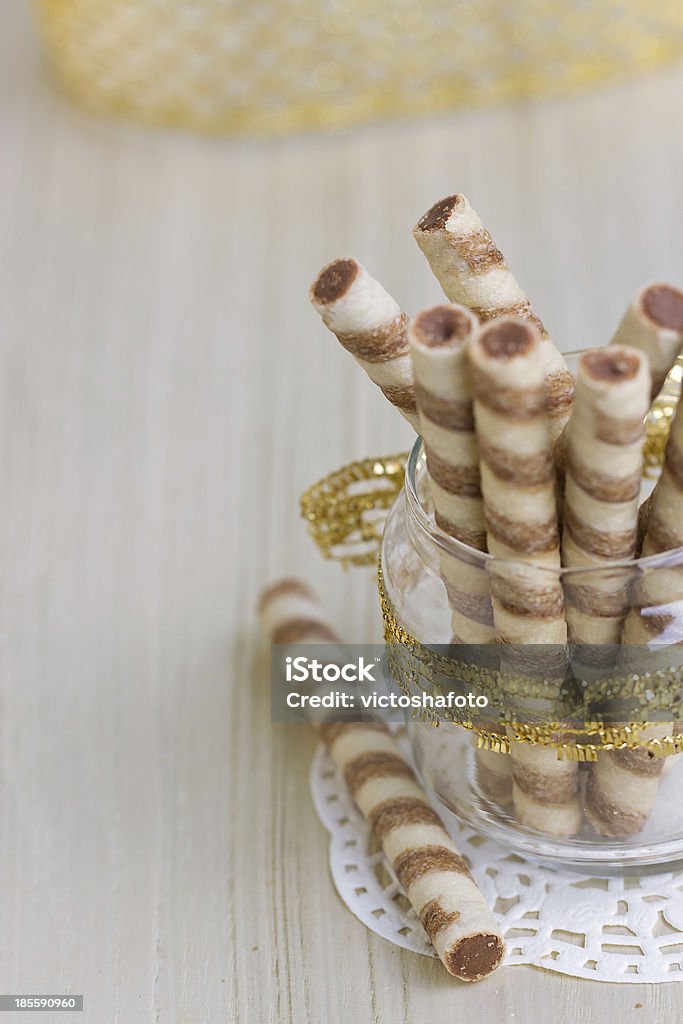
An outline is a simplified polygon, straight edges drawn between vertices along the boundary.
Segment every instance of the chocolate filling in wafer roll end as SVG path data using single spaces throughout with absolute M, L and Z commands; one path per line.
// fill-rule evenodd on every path
M 527 355 L 537 343 L 536 333 L 528 323 L 512 318 L 502 318 L 488 325 L 482 332 L 480 339 L 481 346 L 485 354 L 493 359 L 504 361 Z
M 608 348 L 594 349 L 583 355 L 581 362 L 582 368 L 588 377 L 598 383 L 603 382 L 611 384 L 619 383 L 631 380 L 637 375 L 643 363 L 643 356 L 635 350 L 622 346 L 614 346 Z
M 461 210 L 465 208 L 465 198 L 459 194 L 454 194 L 438 201 L 421 217 L 413 230 L 414 235 L 436 231 L 445 227 L 452 214 L 456 210 Z
M 413 322 L 411 328 L 414 340 L 428 348 L 456 348 L 463 344 L 471 334 L 478 322 L 476 317 L 463 307 L 454 305 L 441 305 L 420 313 Z
M 658 328 L 678 332 L 683 332 L 683 292 L 678 289 L 666 284 L 654 284 L 647 287 L 641 294 L 640 303 L 643 312 Z
M 464 981 L 477 981 L 491 974 L 500 964 L 504 955 L 505 949 L 501 936 L 494 934 L 477 934 L 460 940 L 449 952 L 444 962 L 448 972 Z
M 334 260 L 325 266 L 318 275 L 311 286 L 311 302 L 324 306 L 336 301 L 344 295 L 349 289 L 358 275 L 360 267 L 356 259 L 345 257 Z

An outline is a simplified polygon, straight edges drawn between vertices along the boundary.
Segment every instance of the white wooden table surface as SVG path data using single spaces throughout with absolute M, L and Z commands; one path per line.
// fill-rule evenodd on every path
M 530 968 L 511 968 L 472 988 L 451 981 L 438 964 L 397 950 L 366 931 L 342 906 L 328 877 L 325 836 L 311 809 L 306 780 L 315 740 L 299 728 L 269 724 L 267 652 L 257 633 L 253 608 L 261 585 L 282 571 L 301 571 L 322 589 L 341 628 L 354 640 L 379 636 L 372 577 L 323 564 L 297 518 L 297 497 L 308 483 L 352 458 L 406 448 L 410 432 L 322 328 L 307 303 L 307 285 L 320 264 L 338 254 L 357 254 L 413 312 L 439 295 L 410 236 L 411 225 L 433 200 L 455 189 L 468 192 L 564 348 L 606 340 L 634 286 L 651 277 L 683 280 L 682 136 L 679 112 L 683 72 L 674 70 L 578 99 L 371 129 L 346 136 L 245 144 L 169 135 L 96 119 L 71 107 L 51 89 L 21 0 L 5 0 L 0 44 L 0 992 L 13 993 L 83 992 L 88 1022 L 434 1024 L 450 1021 L 676 1021 L 683 1017 L 683 986 L 616 986 L 576 981 Z

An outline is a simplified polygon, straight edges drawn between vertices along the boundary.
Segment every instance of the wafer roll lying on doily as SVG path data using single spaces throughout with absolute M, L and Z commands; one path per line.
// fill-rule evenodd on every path
M 683 345 L 683 292 L 662 282 L 645 286 L 636 293 L 623 318 L 611 342 L 612 345 L 627 345 L 639 349 L 647 356 L 652 374 L 651 397 L 655 397 L 660 391 L 668 374 L 675 363 Z
M 636 349 L 614 345 L 607 348 L 589 350 L 579 361 L 575 400 L 567 431 L 567 445 L 562 556 L 564 566 L 597 570 L 581 576 L 580 580 L 565 587 L 566 615 L 570 643 L 590 645 L 585 657 L 593 660 L 611 657 L 613 650 L 594 645 L 617 645 L 620 641 L 622 625 L 629 603 L 630 572 L 608 569 L 612 563 L 633 558 L 636 554 L 644 420 L 650 401 L 651 379 L 647 357 Z
M 349 660 L 349 651 L 329 625 L 327 617 L 315 592 L 304 582 L 295 578 L 283 578 L 263 591 L 258 608 L 263 626 L 272 643 L 288 648 L 292 645 L 291 656 L 301 655 L 301 649 L 296 650 L 294 645 L 316 645 L 324 645 L 325 663 L 343 665 Z M 312 682 L 301 685 L 298 692 L 303 695 L 314 692 L 320 698 L 342 691 L 346 687 L 338 682 Z M 354 712 L 335 707 L 327 709 L 323 706 L 312 711 L 307 705 L 302 712 L 304 718 L 319 721 L 329 718 L 337 719 L 351 716 Z M 286 648 L 281 654 L 280 662 L 284 665 L 287 654 Z
M 351 722 L 326 722 L 318 726 L 319 733 L 356 803 L 373 830 L 432 943 L 448 972 L 465 981 L 476 981 L 488 975 L 500 965 L 504 954 L 503 938 L 491 912 L 457 848 L 429 803 L 411 768 L 385 726 L 377 723 Z M 323 626 L 322 633 L 337 640 L 334 630 L 326 622 L 319 602 L 307 585 L 290 579 L 266 589 L 259 605 L 263 622 L 271 637 L 301 633 L 298 601 L 301 596 L 317 604 L 316 612 L 307 620 Z M 292 598 L 293 618 L 289 627 L 284 614 L 284 600 Z
M 287 577 L 276 582 L 263 590 L 257 607 L 264 628 L 272 644 L 323 643 L 341 644 L 338 636 L 330 626 L 327 617 L 315 592 L 303 580 Z
M 533 311 L 529 300 L 506 265 L 502 254 L 464 195 L 452 195 L 438 202 L 422 217 L 414 229 L 413 234 L 448 298 L 469 307 L 478 317 L 482 323 L 503 316 L 514 316 L 530 322 L 538 330 L 541 341 L 540 350 L 546 389 L 551 430 L 553 439 L 560 434 L 569 416 L 573 394 L 573 379 L 561 354 L 550 339 L 542 323 Z
M 436 951 L 449 972 L 464 981 L 476 981 L 488 975 L 500 965 L 504 952 L 503 940 L 499 929 L 463 858 L 428 802 L 412 771 L 394 741 L 381 725 L 330 724 L 321 726 L 321 735 L 359 808 L 370 824 Z
M 486 550 L 486 536 L 467 353 L 467 342 L 479 328 L 477 318 L 465 307 L 441 305 L 422 313 L 411 322 L 408 333 L 415 375 L 415 386 L 420 422 L 420 432 L 424 440 L 428 474 L 437 525 L 447 534 L 474 548 Z M 448 593 L 455 642 L 474 644 L 492 643 L 495 639 L 488 578 L 485 570 L 469 561 L 444 552 L 441 556 L 441 574 Z
M 550 644 L 548 674 L 561 680 L 566 636 L 563 595 L 559 577 L 560 557 L 551 438 L 546 409 L 546 396 L 537 333 L 532 324 L 513 318 L 503 318 L 486 325 L 470 346 L 475 413 L 489 553 L 499 557 L 489 565 L 494 623 L 508 667 L 515 669 L 526 644 Z M 514 813 L 523 824 L 552 834 L 569 835 L 579 830 L 578 764 L 559 760 L 555 749 L 511 741 Z M 542 702 L 529 709 L 537 714 L 543 706 Z
M 343 257 L 334 261 L 322 269 L 310 289 L 311 302 L 327 326 L 336 336 L 344 348 L 351 353 L 370 378 L 417 432 L 418 426 L 412 367 L 406 334 L 407 318 L 395 301 L 357 260 Z

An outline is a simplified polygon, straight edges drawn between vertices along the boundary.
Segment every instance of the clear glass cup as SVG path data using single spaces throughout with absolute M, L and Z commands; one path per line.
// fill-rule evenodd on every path
M 418 440 L 409 457 L 404 488 L 387 517 L 382 544 L 380 584 L 390 675 L 405 693 L 458 694 L 471 705 L 416 712 L 406 722 L 419 775 L 447 820 L 452 815 L 517 852 L 547 862 L 600 874 L 683 861 L 683 805 L 678 796 L 683 779 L 683 724 L 679 724 L 683 650 L 683 548 L 601 569 L 547 569 L 495 558 L 448 537 L 435 525 L 422 442 Z M 562 595 L 569 604 L 581 606 L 581 594 L 600 593 L 601 606 L 620 616 L 638 616 L 637 642 L 627 645 L 567 646 L 526 644 L 523 649 L 493 644 L 452 644 L 454 609 L 462 608 L 463 591 L 477 603 L 503 588 L 529 582 Z M 487 697 L 487 707 L 473 707 L 470 695 Z

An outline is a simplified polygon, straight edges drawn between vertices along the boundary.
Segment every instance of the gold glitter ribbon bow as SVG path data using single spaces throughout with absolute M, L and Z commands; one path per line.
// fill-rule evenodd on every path
M 308 525 L 310 533 L 325 558 L 339 560 L 344 567 L 376 565 L 387 511 L 395 501 L 403 486 L 407 453 L 397 455 L 371 458 L 352 463 L 333 473 L 311 486 L 300 499 L 301 513 Z

